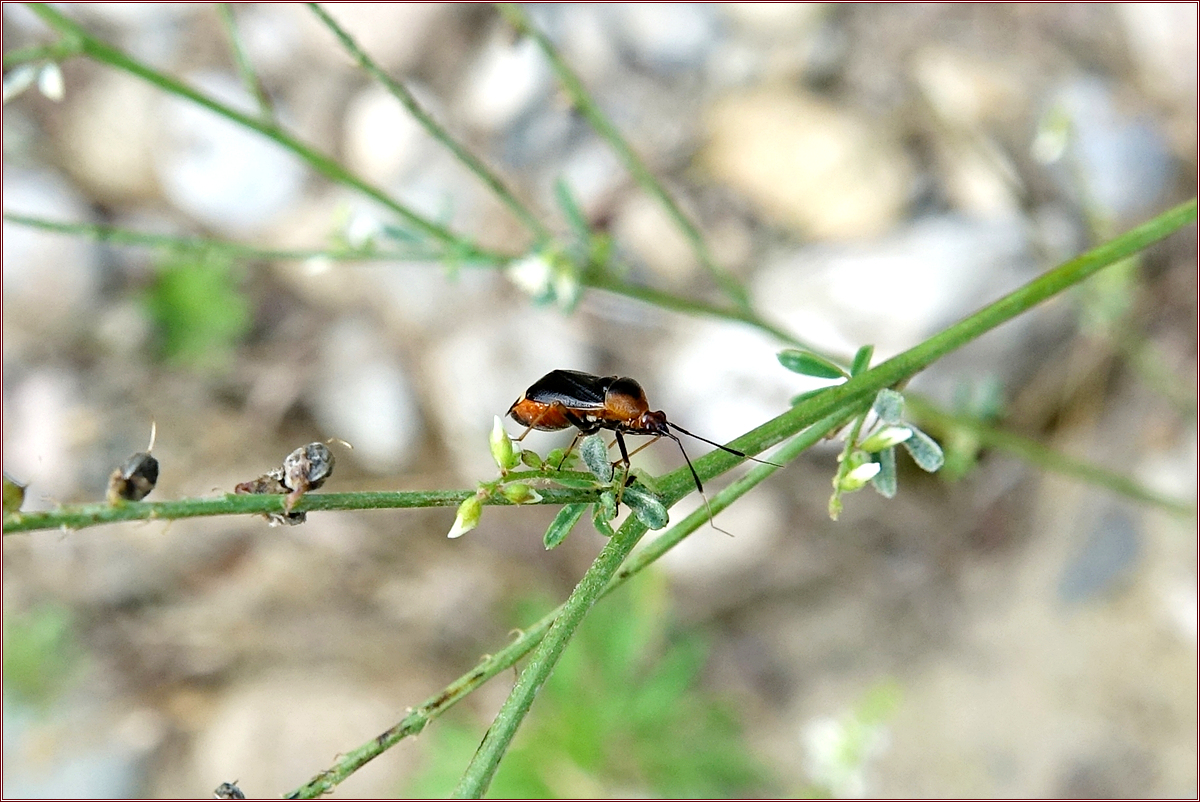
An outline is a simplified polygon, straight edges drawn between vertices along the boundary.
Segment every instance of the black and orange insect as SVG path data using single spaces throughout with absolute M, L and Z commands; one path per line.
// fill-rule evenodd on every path
M 602 429 L 613 431 L 626 469 L 631 465 L 623 434 L 647 435 L 655 438 L 668 437 L 677 443 L 693 476 L 697 489 L 703 494 L 702 483 L 679 439 L 671 429 L 709 444 L 729 453 L 761 463 L 776 465 L 694 434 L 667 420 L 664 411 L 651 411 L 642 387 L 633 378 L 612 376 L 600 377 L 578 371 L 556 370 L 545 375 L 531 386 L 512 404 L 507 414 L 527 429 L 517 440 L 521 440 L 531 430 L 557 431 L 573 426 L 579 430 L 580 436 L 593 434 Z

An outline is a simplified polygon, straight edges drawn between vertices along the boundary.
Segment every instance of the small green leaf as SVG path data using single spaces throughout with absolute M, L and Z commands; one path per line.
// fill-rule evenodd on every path
M 848 375 L 844 369 L 825 358 L 811 352 L 794 349 L 786 349 L 777 355 L 777 359 L 784 367 L 793 372 L 814 377 L 829 379 L 846 378 Z
M 667 509 L 658 497 L 637 484 L 626 488 L 623 495 L 623 499 L 637 518 L 651 530 L 663 529 L 669 522 L 669 515 Z
M 879 391 L 873 404 L 873 409 L 879 418 L 886 424 L 899 424 L 902 419 L 904 404 L 903 394 L 886 388 Z
M 866 345 L 859 348 L 854 357 L 850 371 L 851 376 L 856 376 L 864 372 L 869 368 L 871 359 L 873 355 L 873 345 Z
M 819 394 L 832 389 L 832 387 L 821 387 L 801 393 L 791 398 L 790 403 L 791 406 L 795 406 Z
M 520 451 L 520 459 L 523 464 L 534 470 L 541 470 L 544 464 L 540 456 L 536 452 L 525 450 Z
M 604 516 L 608 513 L 603 510 L 599 504 L 593 505 L 593 525 L 599 534 L 607 538 L 612 538 L 616 533 Z
M 586 511 L 589 505 L 583 502 L 582 504 L 566 504 L 558 513 L 546 531 L 543 541 L 547 550 L 554 548 L 562 542 Z
M 884 497 L 890 499 L 896 495 L 897 489 L 897 479 L 895 455 L 895 448 L 887 448 L 877 454 L 880 470 L 871 480 L 873 487 Z
M 565 450 L 560 448 L 555 448 L 548 453 L 545 459 L 545 466 L 552 470 L 558 470 L 569 469 L 576 459 L 576 455 L 573 453 L 568 456 Z
M 919 467 L 928 472 L 935 472 L 941 468 L 944 463 L 944 456 L 941 448 L 935 441 L 922 431 L 913 427 L 913 436 L 902 444 Z
M 584 438 L 580 446 L 580 453 L 584 463 L 595 477 L 602 482 L 611 482 L 613 477 L 613 468 L 608 459 L 608 448 L 602 435 L 594 434 Z

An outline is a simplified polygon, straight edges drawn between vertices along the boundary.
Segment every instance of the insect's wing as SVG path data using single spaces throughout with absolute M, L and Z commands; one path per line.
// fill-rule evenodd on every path
M 540 379 L 526 391 L 524 396 L 527 400 L 542 404 L 560 403 L 569 410 L 578 411 L 603 410 L 606 390 L 612 377 L 597 377 L 583 372 L 564 370 L 555 370 Z

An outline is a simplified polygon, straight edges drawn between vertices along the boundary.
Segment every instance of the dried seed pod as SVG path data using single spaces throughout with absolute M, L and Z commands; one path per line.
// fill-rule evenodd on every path
M 219 799 L 246 799 L 245 795 L 237 785 L 237 780 L 232 783 L 221 783 L 214 791 L 214 798 Z
M 156 435 L 156 426 L 153 422 L 149 446 L 145 452 L 137 452 L 130 457 L 110 475 L 107 491 L 107 499 L 110 504 L 117 504 L 126 501 L 139 501 L 147 496 L 155 487 L 159 473 L 159 461 L 151 455 Z
M 277 468 L 253 480 L 240 483 L 235 486 L 235 493 L 240 495 L 247 494 L 284 494 L 290 490 L 283 483 L 284 472 L 282 468 Z M 306 512 L 264 513 L 264 516 L 271 526 L 290 525 L 297 525 L 306 522 Z
M 284 459 L 282 483 L 291 491 L 285 504 L 289 511 L 305 492 L 319 488 L 332 473 L 335 461 L 331 450 L 323 443 L 315 442 L 295 450 Z

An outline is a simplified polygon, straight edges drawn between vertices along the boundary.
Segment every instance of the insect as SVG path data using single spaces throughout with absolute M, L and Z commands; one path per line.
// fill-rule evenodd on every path
M 159 461 L 150 454 L 154 445 L 156 433 L 156 425 L 152 422 L 150 442 L 146 451 L 133 454 L 111 474 L 106 495 L 110 504 L 118 504 L 124 501 L 139 501 L 149 494 L 154 488 L 157 482 L 159 471 Z
M 702 483 L 679 439 L 671 429 L 709 444 L 729 453 L 761 463 L 776 465 L 696 435 L 669 421 L 663 411 L 651 411 L 642 387 L 632 378 L 612 376 L 600 377 L 578 371 L 556 370 L 545 375 L 531 386 L 512 404 L 507 414 L 527 428 L 517 440 L 521 440 L 531 430 L 557 431 L 574 426 L 585 436 L 606 428 L 614 432 L 624 465 L 628 469 L 631 459 L 622 435 L 631 434 L 670 438 L 677 443 L 693 476 L 697 489 L 703 494 Z

